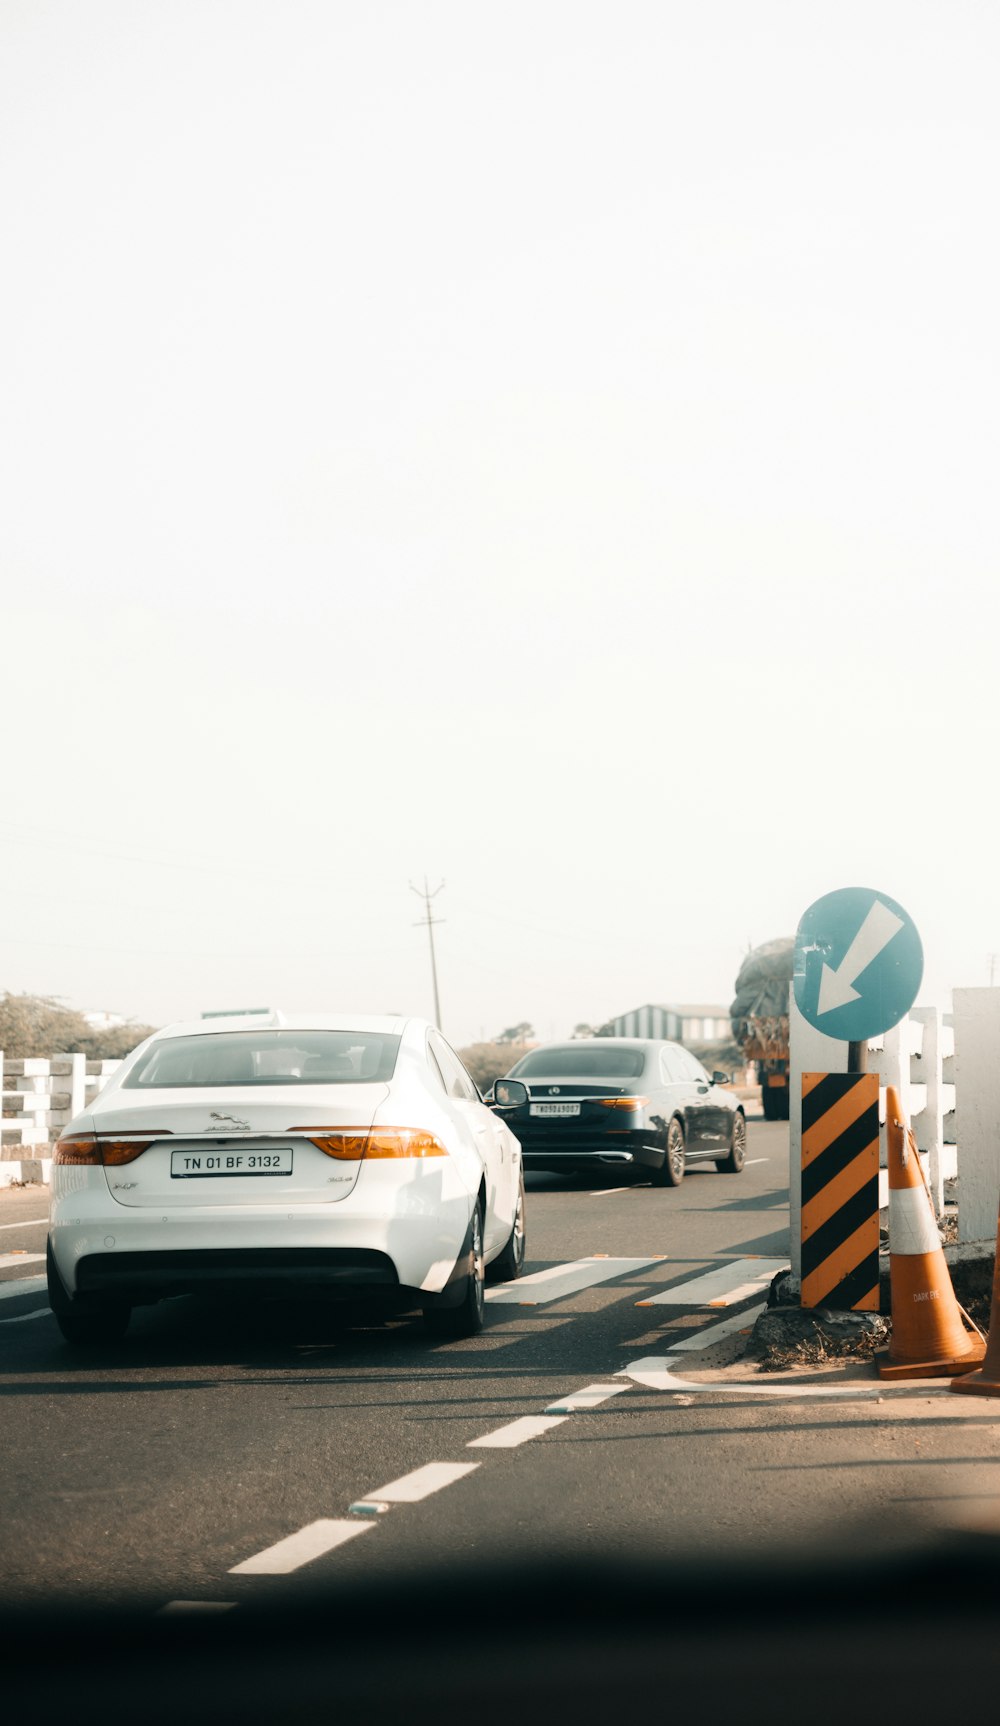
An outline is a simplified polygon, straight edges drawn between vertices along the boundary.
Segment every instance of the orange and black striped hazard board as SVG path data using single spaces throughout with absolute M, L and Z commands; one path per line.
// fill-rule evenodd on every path
M 803 1073 L 802 1080 L 801 1267 L 801 1306 L 826 1305 L 839 1310 L 879 1310 L 879 1117 L 879 1084 L 877 1074 Z

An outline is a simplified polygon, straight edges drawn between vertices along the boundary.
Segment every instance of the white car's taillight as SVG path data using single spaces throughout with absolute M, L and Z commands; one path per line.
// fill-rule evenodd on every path
M 339 1160 L 356 1161 L 375 1159 L 440 1157 L 448 1154 L 445 1146 L 433 1134 L 421 1129 L 380 1127 L 369 1130 L 354 1128 L 330 1128 L 300 1127 L 289 1130 L 301 1134 L 326 1155 Z
M 104 1136 L 90 1132 L 65 1133 L 61 1135 L 54 1149 L 53 1160 L 55 1164 L 117 1167 L 133 1162 L 153 1143 L 170 1135 L 169 1130 L 145 1131 Z

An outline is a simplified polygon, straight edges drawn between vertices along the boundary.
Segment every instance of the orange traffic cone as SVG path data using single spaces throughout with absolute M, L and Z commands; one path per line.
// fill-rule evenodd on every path
M 1000 1220 L 998 1220 L 997 1252 L 995 1262 L 987 1346 L 982 1367 L 952 1382 L 950 1387 L 952 1391 L 989 1396 L 1000 1396 Z
M 980 1334 L 971 1335 L 964 1327 L 942 1248 L 933 1206 L 923 1175 L 914 1135 L 904 1120 L 897 1089 L 888 1086 L 886 1106 L 889 1190 L 889 1227 L 892 1333 L 886 1364 L 879 1365 L 879 1377 L 886 1379 L 944 1376 L 971 1370 L 983 1359 L 985 1344 Z

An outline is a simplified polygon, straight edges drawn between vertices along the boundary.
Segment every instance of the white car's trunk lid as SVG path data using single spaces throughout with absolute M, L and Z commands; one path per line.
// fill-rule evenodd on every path
M 327 1130 L 334 1135 L 355 1130 L 360 1139 L 369 1131 L 377 1108 L 390 1094 L 384 1082 L 353 1085 L 227 1088 L 224 1103 L 197 1090 L 146 1092 L 140 1106 L 120 1104 L 94 1110 L 93 1125 L 103 1141 L 108 1141 L 104 1170 L 113 1199 L 124 1206 L 177 1209 L 240 1206 L 288 1206 L 336 1202 L 351 1193 L 360 1169 L 360 1157 L 328 1155 L 313 1142 Z M 127 1153 L 129 1135 L 154 1135 L 133 1161 L 111 1160 Z M 122 1151 L 115 1150 L 116 1136 L 121 1135 Z

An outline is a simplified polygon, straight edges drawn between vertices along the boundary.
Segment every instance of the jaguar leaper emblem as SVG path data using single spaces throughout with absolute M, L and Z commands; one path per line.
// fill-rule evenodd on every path
M 226 1113 L 210 1111 L 210 1122 L 216 1124 L 211 1124 L 206 1130 L 210 1132 L 229 1131 L 234 1128 L 241 1131 L 251 1131 L 250 1123 L 245 1120 Z

